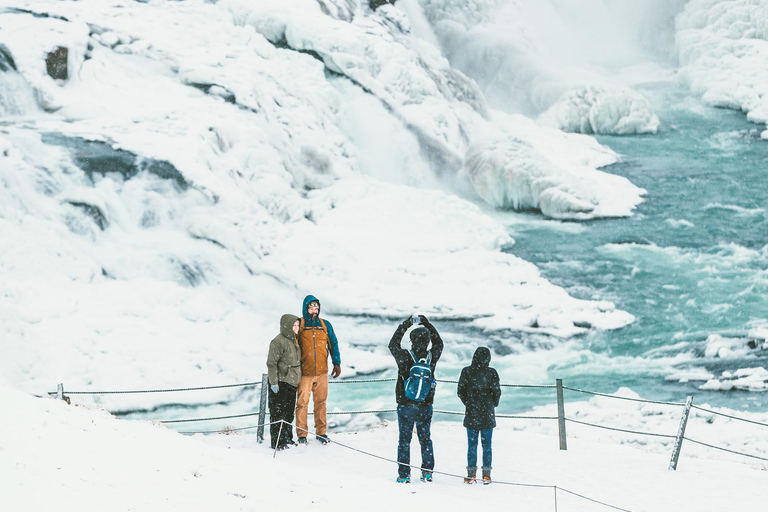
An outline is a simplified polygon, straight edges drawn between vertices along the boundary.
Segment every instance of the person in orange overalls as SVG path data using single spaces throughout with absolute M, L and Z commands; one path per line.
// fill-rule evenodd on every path
M 296 425 L 298 442 L 305 445 L 309 433 L 307 419 L 310 394 L 313 400 L 314 426 L 317 440 L 324 444 L 329 442 L 327 436 L 326 402 L 328 393 L 328 357 L 330 353 L 333 366 L 331 376 L 336 379 L 341 373 L 341 363 L 338 342 L 331 323 L 319 317 L 320 303 L 316 297 L 309 295 L 303 301 L 302 317 L 300 321 L 298 339 L 301 352 L 301 378 L 298 388 L 296 407 Z

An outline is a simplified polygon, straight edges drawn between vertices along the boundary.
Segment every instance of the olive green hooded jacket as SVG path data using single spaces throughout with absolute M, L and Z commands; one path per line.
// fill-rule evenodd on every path
M 271 341 L 267 361 L 269 384 L 272 385 L 282 382 L 298 387 L 301 377 L 301 373 L 300 350 L 296 336 L 293 331 L 293 324 L 300 318 L 290 314 L 286 314 L 281 317 L 280 324 L 280 333 Z

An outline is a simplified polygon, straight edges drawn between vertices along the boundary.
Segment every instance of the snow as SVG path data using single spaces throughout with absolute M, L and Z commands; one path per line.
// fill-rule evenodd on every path
M 4 506 L 34 512 L 54 509 L 84 512 L 105 510 L 261 510 L 265 508 L 329 510 L 350 509 L 388 510 L 414 507 L 444 510 L 498 509 L 514 502 L 516 508 L 533 512 L 554 510 L 556 485 L 557 510 L 582 511 L 604 509 L 590 499 L 627 510 L 762 510 L 768 494 L 763 484 L 765 464 L 684 441 L 677 471 L 668 471 L 672 440 L 616 432 L 568 423 L 568 451 L 558 450 L 557 425 L 550 421 L 499 419 L 493 436 L 493 484 L 468 486 L 459 479 L 464 474 L 466 435 L 459 422 L 434 421 L 432 428 L 437 464 L 433 483 L 395 484 L 396 468 L 397 423 L 383 421 L 350 433 L 331 434 L 332 444 L 324 446 L 314 442 L 274 454 L 267 444 L 258 444 L 253 429 L 230 435 L 184 436 L 154 422 L 119 420 L 104 411 L 26 395 L 0 386 L 0 400 L 15 413 L 0 421 L 0 493 Z M 566 414 L 586 421 L 634 427 L 641 431 L 675 433 L 681 409 L 596 397 L 586 402 L 567 402 Z M 686 434 L 717 443 L 732 441 L 731 447 L 766 456 L 767 444 L 748 424 L 693 409 Z M 418 444 L 414 438 L 412 462 L 419 465 Z M 632 393 L 621 389 L 617 394 L 633 397 Z
M 473 203 L 478 199 L 462 167 L 467 150 L 495 138 L 522 141 L 563 171 L 534 199 L 546 215 L 564 219 L 630 215 L 643 192 L 623 179 L 596 169 L 616 161 L 619 156 L 590 137 L 539 126 L 528 118 L 489 110 L 476 83 L 451 67 L 433 44 L 409 33 L 409 17 L 398 9 L 368 10 L 342 1 L 241 2 L 138 2 L 85 0 L 81 2 L 19 1 L 0 13 L 0 41 L 12 54 L 17 70 L 0 73 L 13 82 L 13 99 L 34 98 L 39 108 L 21 110 L 0 128 L 0 236 L 6 243 L 0 245 L 0 326 L 5 354 L 0 372 L 11 385 L 39 394 L 64 381 L 69 389 L 134 388 L 138 379 L 145 387 L 164 388 L 192 381 L 203 385 L 254 380 L 254 361 L 263 361 L 278 318 L 287 311 L 296 311 L 307 292 L 322 298 L 326 315 L 364 315 L 388 319 L 418 311 L 435 319 L 466 319 L 486 331 L 520 330 L 565 338 L 594 329 L 615 329 L 635 320 L 609 302 L 576 300 L 541 277 L 536 267 L 503 250 L 513 244 L 504 226 Z M 346 375 L 383 368 L 351 345 L 379 329 L 340 319 Z M 69 79 L 55 81 L 46 74 L 45 54 L 59 45 L 69 48 Z M 152 408 L 152 398 L 121 403 L 120 408 Z M 588 201 L 595 205 L 593 212 L 574 211 L 573 204 Z M 589 182 L 590 194 L 581 194 L 580 181 Z M 48 17 L 33 16 L 23 10 L 49 13 Z M 495 181 L 501 191 L 511 183 Z
M 593 134 L 613 134 L 618 135 L 656 133 L 660 122 L 658 118 L 653 112 L 650 102 L 640 94 L 627 87 L 586 85 L 574 87 L 565 92 L 558 101 L 541 114 L 538 119 L 544 126 L 552 126 L 570 132 Z
M 676 42 L 681 68 L 681 76 L 695 93 L 708 105 L 729 108 L 744 111 L 750 121 L 762 124 L 768 123 L 768 95 L 768 73 L 764 64 L 768 58 L 768 33 L 765 26 L 765 11 L 768 5 L 764 0 L 735 0 L 727 2 L 716 2 L 709 0 L 692 0 L 686 4 L 685 10 L 676 18 Z M 762 133 L 764 139 L 768 136 L 768 129 Z

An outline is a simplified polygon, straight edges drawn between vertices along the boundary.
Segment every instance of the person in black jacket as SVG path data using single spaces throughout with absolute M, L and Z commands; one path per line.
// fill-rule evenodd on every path
M 442 353 L 444 345 L 438 332 L 425 316 L 419 314 L 418 317 L 409 317 L 398 326 L 389 343 L 389 349 L 394 357 L 398 367 L 398 377 L 395 389 L 397 405 L 399 432 L 398 457 L 398 483 L 410 483 L 410 445 L 415 424 L 421 451 L 422 471 L 421 480 L 431 482 L 435 462 L 430 430 L 432 415 L 432 407 L 435 391 L 433 387 L 422 402 L 415 402 L 406 398 L 404 382 L 408 379 L 415 355 L 416 360 L 424 359 L 431 353 L 430 367 L 434 379 L 436 365 Z M 404 333 L 417 323 L 421 325 L 410 332 L 411 350 L 406 350 L 400 346 Z
M 491 448 L 493 429 L 496 425 L 494 408 L 498 406 L 501 393 L 499 378 L 497 371 L 489 366 L 491 358 L 490 350 L 485 347 L 478 347 L 475 352 L 471 365 L 462 369 L 458 385 L 457 394 L 465 406 L 465 418 L 463 424 L 467 431 L 468 442 L 467 467 L 468 476 L 464 480 L 467 484 L 476 482 L 478 437 L 482 439 L 483 455 L 483 461 L 482 472 L 484 485 L 491 483 L 492 446 Z

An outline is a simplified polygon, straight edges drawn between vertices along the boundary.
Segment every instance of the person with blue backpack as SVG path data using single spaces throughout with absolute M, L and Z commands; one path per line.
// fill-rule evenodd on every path
M 410 483 L 410 446 L 415 425 L 421 449 L 421 481 L 432 482 L 432 473 L 435 465 L 433 445 L 430 431 L 433 411 L 432 407 L 435 391 L 435 368 L 443 350 L 444 344 L 437 330 L 424 315 L 411 316 L 398 326 L 389 343 L 389 349 L 395 359 L 398 369 L 398 376 L 395 389 L 399 430 L 398 459 L 398 483 Z M 410 333 L 411 350 L 403 349 L 401 344 L 404 334 L 413 327 Z

